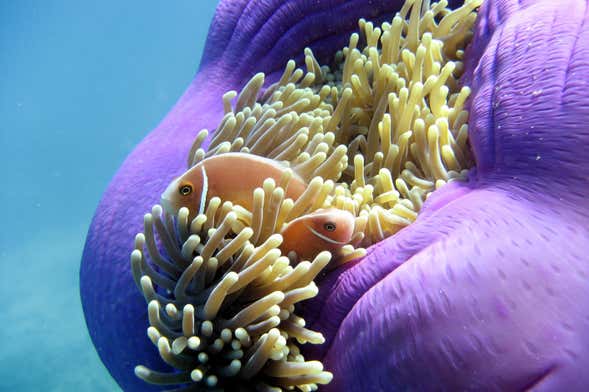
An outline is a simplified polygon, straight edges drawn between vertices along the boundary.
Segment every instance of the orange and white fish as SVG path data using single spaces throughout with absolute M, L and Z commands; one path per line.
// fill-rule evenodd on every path
M 272 178 L 278 183 L 287 168 L 274 160 L 247 153 L 227 153 L 207 158 L 195 165 L 179 177 L 173 180 L 161 196 L 161 204 L 170 214 L 176 214 L 181 207 L 186 207 L 190 210 L 189 219 L 193 218 L 204 211 L 204 206 L 211 198 L 218 196 L 224 201 L 230 201 L 249 210 L 253 208 L 253 193 L 256 188 L 262 186 L 265 179 Z M 307 186 L 306 182 L 293 173 L 287 187 L 285 197 L 295 200 L 303 193 Z
M 288 223 L 281 233 L 283 237 L 283 242 L 280 248 L 283 254 L 286 255 L 293 251 L 296 253 L 299 259 L 311 261 L 319 253 L 326 250 L 330 251 L 332 255 L 337 257 L 342 247 L 350 242 L 354 233 L 355 219 L 354 215 L 347 211 L 334 208 L 321 209 L 309 214 L 299 217 Z

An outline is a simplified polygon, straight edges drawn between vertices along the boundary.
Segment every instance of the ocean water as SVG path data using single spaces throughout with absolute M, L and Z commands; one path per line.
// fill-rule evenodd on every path
M 139 1 L 22 0 L 0 2 L 0 160 L 2 179 L 0 202 L 3 209 L 3 221 L 0 227 L 0 296 L 3 300 L 0 312 L 0 391 L 117 391 L 118 387 L 98 358 L 86 329 L 79 296 L 79 265 L 86 233 L 95 208 L 110 179 L 131 150 L 165 115 L 189 83 L 196 71 L 215 6 L 216 0 L 177 0 L 173 2 Z

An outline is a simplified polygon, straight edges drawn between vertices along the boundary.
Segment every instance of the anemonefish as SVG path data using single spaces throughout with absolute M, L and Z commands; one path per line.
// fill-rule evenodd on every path
M 342 247 L 350 242 L 354 232 L 355 218 L 350 212 L 333 208 L 328 209 L 321 209 L 309 214 L 299 217 L 288 223 L 281 233 L 283 237 L 283 242 L 281 246 L 282 254 L 286 255 L 293 250 L 300 260 L 307 260 L 312 261 L 314 257 L 322 251 L 327 250 L 337 257 Z
M 253 193 L 256 188 L 262 186 L 265 179 L 272 178 L 278 183 L 288 168 L 273 160 L 248 153 L 226 153 L 207 158 L 200 162 L 172 181 L 161 196 L 161 204 L 170 214 L 176 214 L 181 207 L 186 207 L 190 210 L 189 219 L 193 218 L 198 214 L 203 212 L 205 203 L 213 197 L 218 196 L 224 201 L 230 201 L 251 211 L 253 202 Z M 307 185 L 300 177 L 293 173 L 287 187 L 285 197 L 295 200 L 303 193 Z

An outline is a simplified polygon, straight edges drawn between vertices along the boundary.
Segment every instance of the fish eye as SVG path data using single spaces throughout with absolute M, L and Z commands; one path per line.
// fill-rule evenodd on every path
M 186 185 L 182 185 L 179 189 L 179 193 L 183 196 L 186 196 L 192 193 L 193 189 L 191 185 L 185 184 Z
M 332 222 L 328 222 L 323 225 L 324 229 L 330 232 L 332 232 L 336 230 L 336 224 Z

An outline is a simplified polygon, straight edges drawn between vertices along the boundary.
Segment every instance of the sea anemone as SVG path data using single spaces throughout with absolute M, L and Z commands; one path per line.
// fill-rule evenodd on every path
M 165 374 L 137 365 L 135 373 L 147 382 L 158 384 L 191 384 L 212 388 L 238 389 L 298 388 L 306 392 L 331 381 L 332 376 L 319 361 L 305 361 L 297 344 L 323 344 L 323 335 L 305 328 L 305 321 L 295 314 L 295 304 L 313 297 L 319 292 L 314 280 L 333 258 L 329 252 L 322 252 L 311 261 L 280 254 L 281 228 L 296 218 L 323 208 L 338 208 L 356 215 L 354 238 L 334 263 L 339 265 L 364 255 L 365 250 L 354 246 L 368 246 L 383 240 L 414 221 L 429 194 L 447 182 L 464 179 L 472 161 L 468 148 L 468 113 L 463 106 L 471 90 L 457 82 L 463 70 L 462 59 L 481 0 L 471 0 L 452 12 L 444 1 L 432 4 L 408 1 L 391 22 L 377 27 L 361 18 L 359 34 L 353 33 L 347 47 L 337 53 L 331 66 L 320 66 L 310 47 L 304 50 L 306 70 L 296 68 L 294 59 L 288 62 L 281 78 L 263 90 L 265 75 L 261 72 L 251 78 L 239 94 L 232 90 L 223 96 L 225 114 L 206 150 L 202 147 L 209 134 L 207 130 L 199 132 L 187 158 L 189 168 L 211 156 L 232 152 L 255 154 L 279 161 L 290 168 L 278 185 L 271 178 L 253 192 L 252 211 L 215 197 L 210 200 L 204 212 L 189 222 L 189 210 L 183 207 L 175 218 L 157 205 L 144 217 L 144 232 L 137 235 L 131 259 L 134 280 L 148 303 L 149 324 L 148 335 L 164 361 L 179 371 Z M 305 192 L 296 201 L 284 197 L 293 172 L 309 184 Z M 165 250 L 165 256 L 157 248 L 158 239 Z
M 415 220 L 393 235 L 369 247 L 364 257 L 314 278 L 320 291 L 315 298 L 296 304 L 295 315 L 304 316 L 307 328 L 322 333 L 326 343 L 299 345 L 306 361 L 319 360 L 334 379 L 319 388 L 328 391 L 527 389 L 584 390 L 588 384 L 589 344 L 589 260 L 588 145 L 589 97 L 584 75 L 589 74 L 589 14 L 585 0 L 499 0 L 483 2 L 473 28 L 475 36 L 462 58 L 443 53 L 458 65 L 449 79 L 472 89 L 465 107 L 469 113 L 466 145 L 475 163 L 466 181 L 454 180 L 429 193 Z M 185 171 L 191 145 L 201 128 L 216 130 L 225 114 L 233 111 L 237 122 L 239 112 L 270 97 L 272 83 L 279 81 L 289 57 L 304 65 L 307 46 L 319 64 L 329 64 L 325 77 L 337 74 L 333 53 L 347 45 L 360 17 L 372 19 L 384 37 L 380 23 L 402 8 L 399 0 L 362 0 L 221 0 L 211 28 L 198 74 L 172 111 L 131 153 L 104 194 L 89 230 L 80 271 L 80 288 L 87 326 L 99 356 L 124 391 L 158 390 L 163 387 L 146 383 L 132 372 L 138 362 L 154 372 L 184 373 L 188 370 L 167 365 L 145 334 L 150 312 L 130 270 L 140 261 L 136 251 L 133 264 L 129 262 L 133 236 L 142 229 L 142 217 L 160 198 L 161 193 L 174 177 Z M 164 259 L 174 263 L 173 248 L 181 252 L 188 231 L 182 234 L 183 216 L 170 216 L 156 207 L 154 237 L 144 233 L 147 249 L 151 238 Z M 165 304 L 177 299 L 155 280 L 156 275 L 173 278 L 153 261 L 148 250 L 141 250 L 142 273 Z M 243 86 L 260 70 L 266 75 L 255 99 L 239 105 L 226 96 L 224 109 L 224 92 Z M 346 152 L 348 162 L 339 180 L 328 180 L 352 194 L 351 173 L 355 155 Z M 242 385 L 252 389 L 251 380 L 277 386 L 263 373 L 271 358 L 256 376 Z M 220 307 L 217 322 L 244 308 Z M 173 247 L 168 252 L 165 237 L 160 238 L 157 220 L 161 221 Z M 196 384 L 191 379 L 179 388 L 206 389 L 206 379 Z M 365 122 L 371 111 L 358 110 L 351 120 Z M 439 151 L 445 171 L 460 173 L 468 166 L 452 169 Z M 365 182 L 370 182 L 370 157 L 364 157 Z M 163 328 L 170 317 L 164 304 L 159 313 Z M 360 31 L 356 48 L 363 49 L 368 37 Z M 209 151 L 210 138 L 204 138 L 202 151 Z M 298 86 L 310 69 L 299 72 Z M 175 337 L 166 338 L 173 354 Z M 237 237 L 242 225 L 225 239 Z M 314 81 L 307 87 L 317 93 Z M 184 309 L 175 305 L 177 317 Z M 211 240 L 201 232 L 205 245 Z M 218 378 L 218 385 L 232 381 Z M 339 97 L 344 88 L 335 86 Z M 407 198 L 399 191 L 399 200 Z

